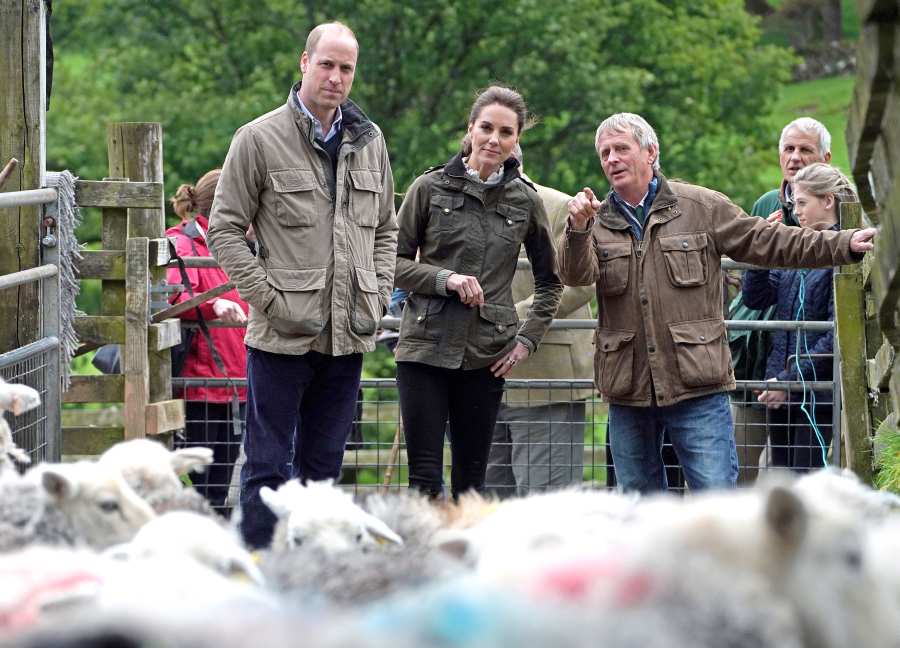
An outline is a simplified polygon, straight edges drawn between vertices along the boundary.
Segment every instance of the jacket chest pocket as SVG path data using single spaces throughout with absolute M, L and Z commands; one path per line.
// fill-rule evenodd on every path
M 690 387 L 721 384 L 728 379 L 731 366 L 730 352 L 726 339 L 724 321 L 716 318 L 670 324 L 669 329 L 674 344 L 677 363 L 682 382 Z
M 352 220 L 361 227 L 376 227 L 378 223 L 379 201 L 382 190 L 381 173 L 375 170 L 363 169 L 350 169 L 349 172 L 352 188 L 350 192 L 350 212 Z
M 616 296 L 622 294 L 628 286 L 631 263 L 632 249 L 631 241 L 601 243 L 596 245 L 596 256 L 598 263 L 597 291 L 602 296 Z
M 633 375 L 633 341 L 635 333 L 631 331 L 598 328 L 595 335 L 596 354 L 595 379 L 598 384 L 601 393 L 614 397 L 622 397 L 630 395 L 632 391 Z
M 458 227 L 464 226 L 463 214 L 464 196 L 461 194 L 433 194 L 430 199 L 429 218 L 429 222 L 430 226 L 438 231 L 448 231 Z
M 496 210 L 494 214 L 489 214 L 493 231 L 500 237 L 506 241 L 517 245 L 523 242 L 525 238 L 528 220 L 528 212 L 524 209 L 507 204 L 500 204 L 496 205 Z
M 314 225 L 316 213 L 315 189 L 318 185 L 314 173 L 307 169 L 283 169 L 270 171 L 269 174 L 275 195 L 275 216 L 280 225 L 284 227 L 300 227 Z
M 670 282 L 677 287 L 690 287 L 706 285 L 708 273 L 706 254 L 707 240 L 705 232 L 694 234 L 682 234 L 660 237 L 659 243 L 664 259 Z

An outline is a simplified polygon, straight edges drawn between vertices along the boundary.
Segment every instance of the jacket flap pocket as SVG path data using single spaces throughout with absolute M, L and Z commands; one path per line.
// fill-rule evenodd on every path
M 706 344 L 716 340 L 725 334 L 725 327 L 724 322 L 719 318 L 683 322 L 669 325 L 669 329 L 674 342 L 684 344 Z
M 504 217 L 510 220 L 517 221 L 523 221 L 527 219 L 528 213 L 523 209 L 506 204 L 497 204 L 496 211 Z
M 275 288 L 284 291 L 309 291 L 318 290 L 324 288 L 326 284 L 326 268 L 303 269 L 299 270 L 289 269 L 275 269 L 269 268 L 267 271 L 267 278 L 269 283 Z
M 484 304 L 479 306 L 479 312 L 481 317 L 486 320 L 495 324 L 506 325 L 515 325 L 519 322 L 517 312 L 515 308 L 494 304 Z
M 364 292 L 373 293 L 378 293 L 378 282 L 376 272 L 368 269 L 356 267 L 355 270 L 360 290 Z
M 624 345 L 632 341 L 635 335 L 634 331 L 628 331 L 602 328 L 598 328 L 595 337 L 595 343 L 599 349 L 605 352 L 610 352 L 615 351 Z
M 596 250 L 598 257 L 601 261 L 605 261 L 616 258 L 630 256 L 632 251 L 632 244 L 629 240 L 624 242 L 619 242 L 601 243 L 596 246 Z
M 313 171 L 306 169 L 284 169 L 280 170 L 274 170 L 269 172 L 273 185 L 274 192 L 283 193 L 305 191 L 310 191 L 314 189 L 317 183 Z
M 382 186 L 380 172 L 367 169 L 350 169 L 349 172 L 352 183 L 355 189 L 363 191 L 375 192 L 380 193 L 382 190 Z
M 464 201 L 464 196 L 461 194 L 454 194 L 450 195 L 442 194 L 436 194 L 431 196 L 430 201 L 432 205 L 448 210 L 453 209 L 458 209 L 462 208 Z
M 662 251 L 695 251 L 707 248 L 707 240 L 706 233 L 702 233 L 672 235 L 659 238 L 659 244 Z

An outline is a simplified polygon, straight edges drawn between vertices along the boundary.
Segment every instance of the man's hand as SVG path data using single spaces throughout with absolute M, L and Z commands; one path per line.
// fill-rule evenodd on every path
M 503 377 L 519 363 L 527 359 L 529 355 L 528 348 L 520 342 L 516 342 L 514 348 L 502 358 L 494 363 L 491 367 L 494 377 Z
M 597 214 L 600 208 L 601 204 L 589 187 L 586 187 L 568 202 L 568 210 L 571 224 L 574 229 L 579 231 L 583 231 L 587 229 L 587 225 L 591 218 Z
M 783 214 L 781 208 L 779 208 L 766 217 L 766 220 L 768 223 L 783 222 Z
M 246 323 L 247 319 L 246 315 L 238 304 L 230 300 L 219 298 L 213 302 L 213 309 L 218 319 L 224 322 L 240 324 Z
M 857 230 L 852 236 L 850 242 L 850 250 L 855 253 L 860 254 L 874 249 L 874 244 L 872 241 L 877 233 L 877 229 L 873 228 L 864 228 L 866 229 Z
M 787 401 L 788 393 L 787 391 L 777 390 L 766 390 L 758 393 L 757 400 L 759 403 L 763 404 L 769 409 L 778 409 Z M 770 378 L 767 382 L 777 381 L 777 378 Z
M 454 273 L 447 279 L 446 288 L 447 292 L 454 292 L 458 294 L 461 301 L 468 306 L 473 307 L 484 304 L 484 295 L 483 290 L 476 277 Z

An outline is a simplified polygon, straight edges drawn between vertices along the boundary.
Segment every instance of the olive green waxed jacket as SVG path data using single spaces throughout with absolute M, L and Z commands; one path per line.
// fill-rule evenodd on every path
M 335 172 L 328 154 L 314 141 L 314 124 L 295 101 L 296 85 L 284 105 L 239 128 L 234 136 L 216 190 L 208 234 L 214 255 L 251 308 L 245 341 L 248 346 L 274 353 L 299 355 L 311 350 L 331 355 L 342 355 L 373 350 L 375 332 L 389 300 L 393 283 L 397 230 L 393 199 L 393 181 L 383 134 L 350 100 L 341 105 L 343 124 Z M 252 224 L 258 241 L 258 255 L 252 256 L 243 237 Z
M 442 167 L 429 170 L 414 181 L 398 213 L 399 231 L 397 253 L 396 286 L 411 292 L 404 309 L 396 355 L 397 361 L 413 361 L 446 368 L 478 369 L 489 365 L 512 348 L 517 336 L 526 345 L 536 350 L 558 308 L 562 287 L 556 271 L 555 249 L 544 208 L 534 188 L 520 177 L 515 160 L 507 160 L 502 180 L 496 185 L 486 185 L 468 176 L 459 154 Z M 533 268 L 535 296 L 524 322 L 520 327 L 511 288 L 522 243 Z M 446 280 L 453 273 L 475 276 L 484 290 L 485 305 L 471 308 L 461 302 L 455 293 L 446 294 Z
M 567 285 L 595 285 L 599 301 L 594 364 L 595 381 L 604 398 L 614 404 L 640 406 L 667 405 L 703 395 L 736 389 L 723 315 L 721 256 L 769 267 L 825 267 L 859 261 L 848 247 L 853 230 L 819 232 L 775 223 L 747 215 L 722 194 L 702 187 L 666 180 L 661 174 L 658 192 L 649 211 L 641 240 L 636 240 L 623 216 L 613 208 L 609 197 L 602 203 L 599 214 L 585 232 L 568 228 L 558 244 L 560 275 Z

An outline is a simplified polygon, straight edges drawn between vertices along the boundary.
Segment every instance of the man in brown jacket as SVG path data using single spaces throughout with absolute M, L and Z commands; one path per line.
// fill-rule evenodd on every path
M 596 336 L 595 379 L 602 395 L 610 403 L 609 432 L 617 478 L 624 490 L 648 492 L 667 487 L 660 452 L 663 429 L 667 428 L 691 489 L 734 486 L 738 470 L 732 420 L 727 393 L 736 387 L 723 317 L 721 255 L 758 265 L 781 267 L 824 267 L 858 261 L 864 252 L 873 248 L 874 229 L 816 232 L 748 216 L 719 192 L 667 179 L 659 172 L 659 144 L 653 128 L 639 115 L 620 112 L 599 125 L 594 143 L 612 191 L 602 203 L 588 187 L 569 202 L 569 225 L 559 244 L 560 275 L 565 285 L 595 285 L 600 305 Z
M 258 495 L 262 487 L 276 488 L 289 478 L 320 480 L 339 477 L 345 443 L 355 412 L 363 352 L 374 350 L 374 334 L 389 300 L 395 265 L 397 227 L 393 203 L 393 181 L 383 134 L 348 97 L 356 70 L 358 43 L 349 27 L 331 22 L 312 29 L 300 59 L 302 82 L 292 88 L 284 105 L 241 127 L 234 136 L 217 189 L 208 232 L 214 254 L 251 308 L 245 341 L 248 347 L 247 429 L 244 441 L 246 460 L 241 473 L 242 534 L 253 548 L 268 545 L 275 519 Z M 254 258 L 243 239 L 250 224 L 257 235 L 258 255 Z
M 486 482 L 487 490 L 501 497 L 526 495 L 532 490 L 564 487 L 582 482 L 585 417 L 585 399 L 592 397 L 592 389 L 573 389 L 562 385 L 554 389 L 507 389 L 499 411 L 490 453 Z M 548 330 L 538 350 L 527 361 L 509 372 L 510 379 L 585 379 L 591 377 L 592 333 L 585 329 Z M 553 237 L 558 238 L 564 231 L 568 215 L 568 194 L 533 183 L 546 212 Z M 592 319 L 589 303 L 594 295 L 593 287 L 566 287 L 563 291 L 556 319 Z M 524 320 L 534 298 L 534 279 L 529 267 L 516 269 L 512 285 L 513 298 L 520 321 Z M 520 260 L 528 261 L 523 248 L 520 252 Z M 513 154 L 521 161 L 521 149 Z

